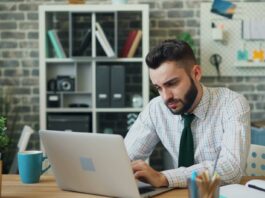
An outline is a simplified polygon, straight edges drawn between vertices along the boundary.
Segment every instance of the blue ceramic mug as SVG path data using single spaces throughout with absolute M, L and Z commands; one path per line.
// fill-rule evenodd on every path
M 42 168 L 43 161 L 48 158 L 43 156 L 43 152 L 41 151 L 31 150 L 33 151 L 28 151 L 18 152 L 18 165 L 20 178 L 23 183 L 38 183 L 40 179 L 41 178 L 39 177 L 51 167 L 50 164 L 47 168 L 43 169 Z

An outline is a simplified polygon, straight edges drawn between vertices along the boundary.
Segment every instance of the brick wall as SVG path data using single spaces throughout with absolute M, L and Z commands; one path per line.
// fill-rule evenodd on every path
M 39 127 L 39 90 L 38 35 L 38 6 L 44 4 L 65 4 L 68 0 L 1 0 L 0 5 L 0 93 L 7 92 L 12 92 L 12 103 L 16 104 L 18 112 L 18 126 L 16 131 L 19 132 L 24 124 L 28 124 L 37 131 Z M 150 5 L 150 48 L 164 39 L 174 38 L 181 32 L 186 31 L 190 33 L 195 41 L 196 45 L 195 50 L 198 58 L 199 51 L 200 23 L 199 19 L 200 13 L 199 9 L 201 0 L 129 0 L 129 3 L 146 3 Z M 245 95 L 250 103 L 252 112 L 251 116 L 253 120 L 265 119 L 265 77 L 223 77 L 219 80 L 213 77 L 202 78 L 204 84 L 210 86 L 226 86 Z M 110 3 L 110 0 L 86 0 L 87 3 L 96 4 L 103 4 Z M 37 135 L 31 140 L 31 147 L 38 147 L 38 138 Z M 162 152 L 159 150 L 153 155 L 159 157 Z M 153 161 L 156 162 L 158 158 L 155 157 Z M 158 164 L 157 169 L 162 168 Z M 252 0 L 245 1 L 253 2 Z M 19 134 L 14 135 L 19 136 Z

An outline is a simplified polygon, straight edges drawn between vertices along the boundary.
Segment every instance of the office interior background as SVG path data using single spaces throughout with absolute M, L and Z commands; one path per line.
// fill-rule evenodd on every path
M 40 100 L 39 95 L 40 91 L 39 82 L 39 78 L 41 74 L 39 71 L 39 35 L 38 6 L 47 4 L 51 5 L 68 4 L 68 0 L 0 0 L 0 87 L 1 99 L 9 94 L 11 103 L 10 115 L 9 122 L 14 121 L 10 126 L 9 131 L 12 125 L 12 134 L 15 141 L 19 138 L 22 129 L 24 125 L 29 125 L 37 132 L 39 129 L 39 116 Z M 149 43 L 151 48 L 165 39 L 174 39 L 184 32 L 188 32 L 192 37 L 195 43 L 194 48 L 198 62 L 201 63 L 200 50 L 200 37 L 208 37 L 210 36 L 201 31 L 200 6 L 202 1 L 198 0 L 129 0 L 127 4 L 148 4 L 150 8 L 149 21 L 150 19 L 150 26 Z M 227 87 L 244 95 L 249 101 L 251 108 L 251 121 L 265 120 L 265 77 L 262 75 L 254 75 L 250 76 L 240 75 L 233 76 L 222 76 L 219 78 L 216 76 L 204 76 L 202 82 L 204 85 L 213 87 L 220 86 Z M 163 168 L 163 148 L 159 146 L 152 155 L 151 162 L 154 168 L 159 170 Z M 30 139 L 29 148 L 39 148 L 39 137 L 36 132 Z M 86 0 L 85 4 L 111 4 L 111 0 Z M 265 0 L 255 1 L 249 0 L 231 1 L 234 2 L 265 2 Z

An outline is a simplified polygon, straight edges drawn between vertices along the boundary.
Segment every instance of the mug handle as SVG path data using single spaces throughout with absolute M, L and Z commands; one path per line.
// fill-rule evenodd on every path
M 48 171 L 51 166 L 50 163 L 47 168 L 46 166 L 46 168 L 42 170 L 41 175 L 47 171 Z M 42 158 L 42 162 L 48 158 L 46 156 Z

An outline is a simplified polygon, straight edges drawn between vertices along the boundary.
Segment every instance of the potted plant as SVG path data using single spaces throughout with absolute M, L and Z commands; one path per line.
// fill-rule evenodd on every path
M 11 88 L 3 88 L 1 89 L 0 90 L 0 141 L 0 150 L 2 163 L 2 173 L 8 173 L 13 160 L 16 153 L 16 138 L 15 134 L 17 126 L 18 114 L 18 112 L 16 106 L 18 102 L 14 96 L 13 92 Z
M 6 127 L 5 122 L 6 124 L 6 119 L 2 116 L 0 116 L 0 161 L 1 159 L 2 154 L 1 156 L 1 154 L 5 152 L 9 144 L 9 139 L 6 133 L 5 134 Z
M 2 162 L 1 157 L 3 152 L 4 153 L 7 148 L 9 143 L 9 139 L 6 133 L 5 132 L 6 128 L 5 125 L 6 119 L 2 116 L 0 116 L 0 197 L 1 195 L 2 179 Z

